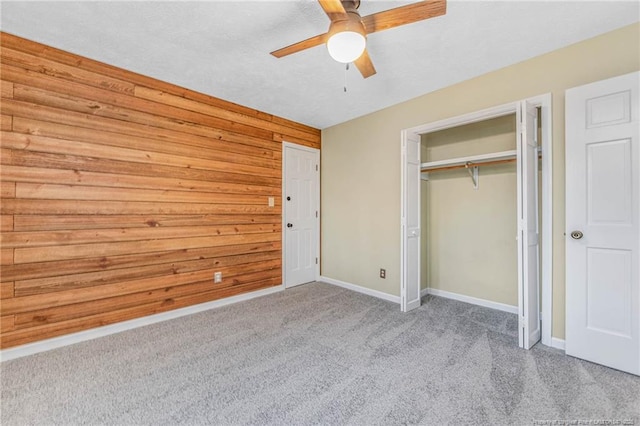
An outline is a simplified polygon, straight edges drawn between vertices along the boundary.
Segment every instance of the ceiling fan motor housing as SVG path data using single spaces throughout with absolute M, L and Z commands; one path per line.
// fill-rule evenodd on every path
M 359 8 L 360 4 L 360 0 L 341 0 L 342 5 L 344 9 L 347 13 L 358 13 L 357 10 Z

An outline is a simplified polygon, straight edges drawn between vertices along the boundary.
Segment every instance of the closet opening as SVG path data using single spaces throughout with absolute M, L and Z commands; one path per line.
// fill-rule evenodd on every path
M 402 307 L 405 312 L 420 305 L 420 297 L 429 294 L 449 298 L 516 314 L 519 346 L 528 349 L 542 338 L 544 344 L 551 345 L 551 256 L 550 225 L 551 197 L 550 154 L 551 150 L 550 95 L 539 97 L 405 130 L 403 134 L 402 275 Z
M 421 291 L 429 294 L 458 300 L 508 312 L 518 314 L 518 265 L 517 216 L 516 113 L 421 135 Z

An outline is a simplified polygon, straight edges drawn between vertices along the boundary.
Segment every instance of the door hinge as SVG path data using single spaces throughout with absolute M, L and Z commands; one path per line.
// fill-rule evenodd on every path
M 528 225 L 526 220 L 524 219 L 519 219 L 518 222 L 519 231 L 526 231 Z
M 316 256 L 315 260 L 315 264 L 318 264 L 318 259 Z
M 318 218 L 318 211 L 315 212 L 315 217 Z
M 315 166 L 316 171 L 320 170 L 319 169 L 318 165 L 315 165 Z

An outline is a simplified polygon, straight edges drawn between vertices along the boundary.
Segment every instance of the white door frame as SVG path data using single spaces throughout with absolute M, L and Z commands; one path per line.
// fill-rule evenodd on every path
M 282 285 L 287 289 L 286 276 L 286 240 L 285 236 L 286 228 L 285 202 L 286 196 L 286 160 L 285 149 L 292 148 L 313 153 L 317 155 L 318 173 L 316 192 L 318 210 L 318 214 L 316 230 L 316 250 L 318 261 L 315 268 L 315 278 L 316 282 L 320 276 L 321 253 L 320 248 L 320 219 L 321 215 L 320 194 L 320 175 L 321 171 L 320 164 L 321 158 L 319 149 L 309 147 L 289 142 L 283 141 L 282 146 L 282 212 L 281 210 L 282 228 L 281 234 L 282 242 Z
M 541 298 L 542 344 L 552 347 L 552 278 L 553 256 L 552 219 L 552 177 L 552 100 L 551 93 L 537 96 L 454 117 L 401 130 L 401 148 L 406 143 L 406 139 L 411 136 L 419 136 L 423 134 L 499 117 L 515 113 L 521 101 L 526 101 L 541 109 L 542 145 L 542 168 L 541 233 L 542 237 L 541 256 L 542 269 L 541 278 L 542 293 Z M 402 249 L 400 266 L 401 289 L 405 285 L 404 280 L 406 275 L 404 269 L 406 255 Z M 401 212 L 405 202 L 405 182 L 401 178 Z M 404 241 L 400 241 L 403 248 Z

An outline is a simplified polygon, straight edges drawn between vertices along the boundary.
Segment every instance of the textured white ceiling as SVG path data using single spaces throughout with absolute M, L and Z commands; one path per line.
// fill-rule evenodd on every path
M 378 74 L 363 80 L 355 67 L 345 72 L 344 65 L 333 61 L 323 45 L 280 59 L 273 58 L 268 52 L 326 31 L 329 21 L 316 1 L 265 1 L 236 0 L 232 1 L 163 1 L 1 2 L 1 26 L 4 31 L 214 96 L 320 128 L 325 128 L 479 75 L 635 22 L 640 21 L 640 1 L 449 1 L 447 15 L 370 35 L 368 39 L 368 48 Z M 402 1 L 363 0 L 360 9 L 362 16 L 412 2 Z M 346 79 L 348 91 L 342 91 Z

